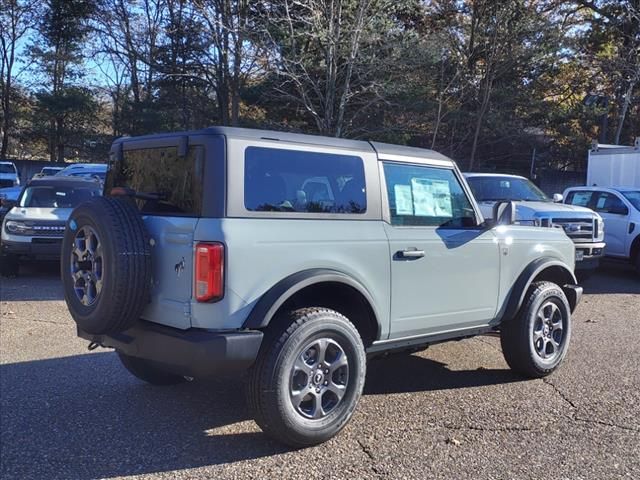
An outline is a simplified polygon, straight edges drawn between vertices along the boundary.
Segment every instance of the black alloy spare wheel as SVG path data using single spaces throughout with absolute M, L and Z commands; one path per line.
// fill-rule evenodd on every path
M 134 203 L 127 198 L 96 197 L 78 206 L 72 213 L 67 223 L 62 247 L 61 268 L 65 299 L 71 315 L 81 330 L 91 334 L 111 334 L 126 330 L 139 318 L 149 299 L 152 272 L 150 242 L 144 223 Z

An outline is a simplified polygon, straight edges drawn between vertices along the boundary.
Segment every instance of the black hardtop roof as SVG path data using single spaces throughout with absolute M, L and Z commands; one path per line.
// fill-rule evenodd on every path
M 389 155 L 414 157 L 453 162 L 449 158 L 437 152 L 428 149 L 360 140 L 355 140 L 333 137 L 276 131 L 233 127 L 213 126 L 201 130 L 155 134 L 135 137 L 122 137 L 114 141 L 114 145 L 131 141 L 153 140 L 178 136 L 215 135 L 222 135 L 226 137 L 260 140 L 270 140 L 348 149 L 372 152 L 377 152 L 379 156 Z
M 50 177 L 35 178 L 28 181 L 27 186 L 50 186 L 87 187 L 96 186 L 94 187 L 100 188 L 100 183 L 97 179 L 85 177 L 61 176 L 48 176 Z

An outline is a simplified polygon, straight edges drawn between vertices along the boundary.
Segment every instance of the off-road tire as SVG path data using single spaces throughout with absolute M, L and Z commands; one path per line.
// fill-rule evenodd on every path
M 501 325 L 501 344 L 504 357 L 511 369 L 524 376 L 531 378 L 540 378 L 551 374 L 560 364 L 566 355 L 571 335 L 571 310 L 565 294 L 559 286 L 551 282 L 542 281 L 533 283 L 528 290 L 523 305 L 516 316 Z M 546 361 L 537 353 L 534 344 L 534 330 L 540 309 L 551 302 L 556 306 L 562 318 L 562 340 L 555 356 Z
M 336 435 L 349 421 L 361 396 L 366 374 L 366 357 L 362 340 L 357 330 L 346 317 L 330 309 L 315 307 L 292 311 L 274 320 L 267 331 L 256 362 L 250 371 L 246 393 L 250 413 L 264 432 L 280 442 L 296 448 L 302 448 L 322 443 Z M 325 338 L 335 342 L 341 347 L 348 361 L 348 379 L 343 397 L 324 418 L 314 419 L 305 418 L 295 407 L 290 397 L 293 379 L 293 363 L 298 359 L 306 345 Z
M 7 277 L 17 277 L 19 274 L 19 259 L 15 255 L 7 254 L 2 254 L 0 257 L 0 275 Z
M 113 334 L 128 329 L 138 319 L 149 300 L 152 277 L 151 250 L 150 240 L 140 214 L 131 200 L 127 198 L 96 197 L 78 206 L 72 213 L 68 221 L 62 245 L 61 268 L 65 299 L 72 317 L 83 331 L 92 334 Z M 85 227 L 96 233 L 101 246 L 101 290 L 96 296 L 92 304 L 85 304 L 76 292 L 76 284 L 72 274 L 72 251 L 77 240 L 76 235 Z
M 134 376 L 143 381 L 152 385 L 161 386 L 166 386 L 179 384 L 186 381 L 185 377 L 168 372 L 159 365 L 152 361 L 127 355 L 121 352 L 117 352 L 122 365 Z

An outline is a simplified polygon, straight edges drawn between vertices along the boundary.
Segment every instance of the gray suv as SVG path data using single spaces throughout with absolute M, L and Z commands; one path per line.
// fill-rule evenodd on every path
M 560 230 L 513 225 L 516 210 L 512 202 L 497 203 L 492 221 L 485 221 L 465 181 L 453 161 L 431 150 L 305 135 L 221 127 L 192 132 L 119 139 L 113 144 L 104 196 L 77 206 L 68 222 L 63 245 L 62 268 L 66 302 L 78 327 L 78 335 L 95 346 L 114 348 L 128 371 L 151 384 L 169 384 L 217 374 L 247 374 L 247 402 L 252 416 L 265 432 L 290 446 L 303 447 L 324 442 L 339 432 L 352 416 L 364 387 L 367 359 L 389 352 L 412 352 L 443 341 L 500 331 L 505 359 L 514 370 L 527 377 L 544 377 L 558 367 L 567 352 L 571 331 L 571 315 L 582 294 L 574 276 L 574 243 Z

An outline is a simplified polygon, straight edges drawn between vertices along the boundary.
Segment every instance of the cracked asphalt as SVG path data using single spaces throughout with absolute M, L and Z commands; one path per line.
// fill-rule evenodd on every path
M 626 267 L 609 263 L 585 283 L 585 297 L 575 314 L 573 336 L 568 356 L 560 370 L 544 380 L 524 380 L 511 373 L 502 357 L 498 338 L 488 336 L 433 346 L 420 354 L 397 356 L 369 362 L 365 393 L 351 422 L 338 437 L 321 446 L 294 452 L 268 439 L 248 417 L 242 394 L 242 379 L 197 381 L 174 387 L 153 387 L 139 382 L 122 369 L 114 352 L 102 349 L 88 352 L 86 342 L 75 337 L 74 324 L 66 310 L 55 266 L 38 270 L 26 269 L 18 279 L 0 279 L 0 475 L 1 479 L 186 478 L 246 479 L 251 478 L 357 478 L 592 479 L 640 479 L 640 280 Z

